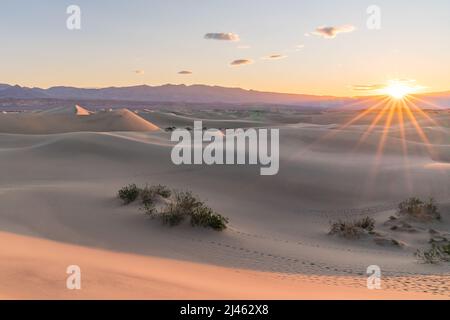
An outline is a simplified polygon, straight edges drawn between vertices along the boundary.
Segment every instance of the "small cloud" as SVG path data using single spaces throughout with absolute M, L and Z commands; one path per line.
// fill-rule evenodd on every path
M 240 40 L 239 35 L 232 33 L 208 33 L 203 37 L 206 39 L 218 40 L 229 41 L 238 41 Z
M 385 87 L 385 85 L 377 84 L 373 84 L 371 85 L 353 85 L 352 88 L 355 91 L 375 91 L 381 89 Z
M 233 61 L 229 64 L 232 66 L 236 66 L 252 64 L 253 62 L 253 60 L 249 59 L 238 59 Z
M 310 37 L 310 33 L 304 33 L 305 38 L 306 37 Z
M 240 45 L 236 47 L 239 49 L 249 49 L 252 47 L 249 45 Z
M 179 70 L 178 74 L 183 75 L 188 75 L 192 74 L 192 71 L 184 70 L 180 71 Z
M 303 48 L 306 46 L 302 44 L 300 45 L 295 46 L 295 51 L 298 51 L 296 52 L 303 50 Z
M 134 70 L 133 72 L 138 75 L 144 75 L 145 73 L 145 71 L 143 70 Z
M 344 25 L 342 26 L 335 27 L 331 26 L 323 26 L 316 28 L 315 32 L 312 33 L 315 35 L 320 36 L 329 39 L 335 38 L 339 33 L 347 33 L 352 32 L 356 29 L 354 26 L 350 25 Z
M 276 60 L 283 59 L 287 57 L 286 55 L 278 54 L 274 54 L 264 57 L 263 58 L 263 59 L 268 60 Z

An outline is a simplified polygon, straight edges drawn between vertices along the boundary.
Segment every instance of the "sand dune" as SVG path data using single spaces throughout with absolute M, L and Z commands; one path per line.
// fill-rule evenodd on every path
M 109 112 L 102 112 L 91 114 L 86 110 L 78 106 L 74 108 L 59 108 L 37 113 L 0 114 L 0 132 L 4 133 L 27 134 L 50 134 L 70 132 L 80 132 L 84 131 L 95 132 L 118 131 L 154 131 L 159 129 L 157 126 L 126 109 L 116 110 Z
M 349 277 L 343 281 L 359 283 L 361 288 L 351 287 L 342 290 L 339 277 L 321 276 L 314 277 L 274 274 L 238 269 L 232 269 L 165 259 L 123 254 L 91 249 L 32 238 L 0 233 L 0 242 L 9 244 L 2 252 L 0 263 L 0 299 L 189 299 L 274 299 L 358 299 L 415 299 L 444 298 L 422 293 L 401 293 L 395 290 L 375 291 L 364 288 L 364 280 Z M 66 268 L 75 262 L 81 267 L 81 290 L 67 290 L 66 285 Z M 28 250 L 31 245 L 34 250 Z
M 59 114 L 68 115 L 87 116 L 93 113 L 84 108 L 78 105 L 74 106 L 53 108 L 53 109 L 42 111 L 38 111 L 38 113 L 42 114 L 53 115 L 57 115 Z
M 429 146 L 414 134 L 414 128 L 407 128 L 407 139 L 401 140 L 397 126 L 392 127 L 386 138 L 382 156 L 377 156 L 385 129 L 377 128 L 358 146 L 368 127 L 359 123 L 338 131 L 339 121 L 335 118 L 336 126 L 303 123 L 280 125 L 280 173 L 272 177 L 261 177 L 257 166 L 175 166 L 170 162 L 171 143 L 169 134 L 161 130 L 139 130 L 135 132 L 80 132 L 34 135 L 25 134 L 33 131 L 22 124 L 22 134 L 0 134 L 0 165 L 2 172 L 0 187 L 0 230 L 14 234 L 1 234 L 2 241 L 11 243 L 11 249 L 1 251 L 0 274 L 11 280 L 0 288 L 0 297 L 51 297 L 72 298 L 71 293 L 59 291 L 60 268 L 67 263 L 85 265 L 89 271 L 86 291 L 75 297 L 126 297 L 149 298 L 160 297 L 307 298 L 311 297 L 342 298 L 342 290 L 350 297 L 389 298 L 439 297 L 449 297 L 450 266 L 443 264 L 432 266 L 419 263 L 414 256 L 415 249 L 428 247 L 428 229 L 434 229 L 444 233 L 450 231 L 450 168 L 435 160 Z M 162 183 L 175 188 L 192 190 L 206 200 L 211 207 L 230 218 L 230 228 L 221 233 L 184 226 L 168 228 L 144 216 L 137 205 L 123 206 L 114 196 L 121 186 L 131 183 Z M 384 223 L 395 211 L 397 203 L 412 195 L 438 199 L 444 221 L 425 224 L 416 234 L 396 233 L 395 238 L 404 244 L 402 248 L 377 245 L 373 240 L 349 241 L 327 235 L 330 220 L 368 215 L 377 220 L 377 231 L 391 233 Z M 431 146 L 442 159 L 449 159 L 449 128 L 424 128 Z M 377 264 L 383 271 L 384 291 L 367 292 L 364 278 L 367 266 Z M 123 122 L 150 129 L 147 121 L 128 110 L 111 113 Z M 110 113 L 100 113 L 77 118 L 102 120 L 92 122 L 114 125 Z M 259 292 L 236 292 L 232 286 L 246 281 Z M 30 281 L 23 287 L 13 271 L 18 265 Z M 209 280 L 199 283 L 192 280 L 203 274 Z M 19 237 L 18 235 L 56 241 L 51 242 Z M 59 125 L 71 128 L 72 119 Z M 38 126 L 27 116 L 29 127 Z M 29 243 L 33 243 L 34 251 L 27 250 Z M 39 264 L 46 265 L 45 271 L 38 269 Z M 404 143 L 408 150 L 408 158 L 404 154 Z M 114 284 L 98 285 L 118 279 Z

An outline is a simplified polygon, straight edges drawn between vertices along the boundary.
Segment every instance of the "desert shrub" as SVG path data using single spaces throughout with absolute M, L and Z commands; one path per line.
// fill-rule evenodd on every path
M 192 215 L 194 211 L 198 208 L 203 205 L 199 198 L 194 195 L 189 191 L 180 191 L 182 192 L 177 191 L 176 193 L 175 191 L 175 205 L 178 211 L 182 212 L 187 215 Z
M 119 190 L 119 197 L 127 204 L 133 202 L 139 197 L 143 205 L 141 209 L 149 216 L 156 218 L 160 218 L 164 225 L 175 226 L 180 224 L 184 221 L 189 218 L 192 226 L 197 226 L 208 227 L 218 231 L 225 230 L 229 219 L 221 215 L 216 213 L 190 191 L 173 191 L 167 187 L 162 185 L 146 186 L 142 189 L 137 187 L 134 183 Z M 160 204 L 166 204 L 161 210 Z
M 191 225 L 205 227 L 205 228 L 209 227 L 217 231 L 221 231 L 227 228 L 227 223 L 230 221 L 225 217 L 216 213 L 210 208 L 204 205 L 203 205 L 195 209 L 191 217 Z
M 412 197 L 400 203 L 398 207 L 398 215 L 406 216 L 420 220 L 440 220 L 441 216 L 433 198 L 431 198 L 427 201 L 422 201 L 420 198 Z
M 415 254 L 417 258 L 428 264 L 436 264 L 440 262 L 449 262 L 450 260 L 450 244 L 444 244 L 438 245 L 440 244 L 433 243 L 431 248 L 427 250 L 417 250 Z
M 158 212 L 154 203 L 152 202 L 144 202 L 143 205 L 142 210 L 144 210 L 145 214 L 146 214 L 150 216 L 155 216 Z
M 358 238 L 360 238 L 359 237 L 361 233 L 361 228 L 356 227 L 353 223 L 349 222 L 342 221 L 338 221 L 333 223 L 332 223 L 329 234 L 336 234 L 345 238 L 351 239 Z
M 168 204 L 160 213 L 161 218 L 163 223 L 170 226 L 174 226 L 178 225 L 184 221 L 188 217 L 192 217 L 194 211 L 202 205 L 201 201 L 189 191 L 176 191 L 174 195 L 173 201 Z
M 174 201 L 167 205 L 165 209 L 161 212 L 161 216 L 163 223 L 172 226 L 182 223 L 185 219 L 190 218 L 190 222 L 192 226 L 201 226 L 207 228 L 211 228 L 217 231 L 221 231 L 227 228 L 228 219 L 219 214 L 216 213 L 197 197 L 188 191 L 176 191 L 174 197 Z
M 156 199 L 155 194 L 149 186 L 147 186 L 140 190 L 140 199 L 143 205 L 152 205 L 155 203 Z
M 348 239 L 352 239 L 359 238 L 363 233 L 368 232 L 373 232 L 375 225 L 375 220 L 369 217 L 366 217 L 359 220 L 351 221 L 345 221 L 339 220 L 336 222 L 332 223 L 330 229 L 329 234 L 336 234 L 343 237 Z
M 131 184 L 129 185 L 124 187 L 118 191 L 118 195 L 120 199 L 125 203 L 123 204 L 128 204 L 134 202 L 138 197 L 140 193 L 140 189 L 135 185 L 137 184 Z
M 355 226 L 363 229 L 369 231 L 373 231 L 375 227 L 375 221 L 373 218 L 367 217 L 365 217 L 360 220 L 358 220 L 354 222 Z
M 158 185 L 151 187 L 151 190 L 156 194 L 166 199 L 170 198 L 172 194 L 172 192 L 167 186 L 161 185 Z
M 154 204 L 159 196 L 166 199 L 170 197 L 172 193 L 170 189 L 167 187 L 162 185 L 148 186 L 148 185 L 141 190 L 140 191 L 140 197 L 143 204 Z
M 184 221 L 187 216 L 185 212 L 181 211 L 177 204 L 172 203 L 168 205 L 167 206 L 160 214 L 163 224 L 171 226 L 175 226 L 180 224 Z

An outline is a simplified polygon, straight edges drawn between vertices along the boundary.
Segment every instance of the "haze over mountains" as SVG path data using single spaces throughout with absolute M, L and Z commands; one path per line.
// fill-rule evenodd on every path
M 279 93 L 250 90 L 245 90 L 241 88 L 230 88 L 217 86 L 197 85 L 176 85 L 168 84 L 160 86 L 151 86 L 145 85 L 125 87 L 113 87 L 93 89 L 59 86 L 46 89 L 24 87 L 17 85 L 0 84 L 0 99 L 65 99 L 98 100 L 133 101 L 148 102 L 191 103 L 212 104 L 216 103 L 241 105 L 250 104 L 301 106 L 331 108 L 365 100 L 365 97 L 347 98 L 328 96 L 316 96 L 312 95 Z M 432 93 L 423 95 L 430 104 L 435 104 L 441 107 L 450 107 L 450 92 L 443 93 Z M 366 108 L 367 105 L 360 105 Z

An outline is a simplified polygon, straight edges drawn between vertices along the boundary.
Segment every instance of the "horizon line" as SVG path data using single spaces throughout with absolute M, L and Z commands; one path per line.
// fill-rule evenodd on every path
M 382 94 L 378 93 L 363 95 L 351 95 L 353 96 L 345 95 L 315 94 L 305 93 L 294 93 L 274 91 L 269 91 L 254 89 L 250 89 L 241 87 L 237 87 L 216 85 L 197 83 L 193 84 L 188 84 L 182 83 L 180 84 L 168 83 L 157 85 L 153 85 L 145 83 L 137 85 L 111 86 L 89 87 L 83 87 L 67 85 L 55 85 L 46 87 L 32 86 L 25 86 L 18 84 L 0 83 L 0 85 L 7 85 L 7 86 L 24 88 L 33 89 L 50 90 L 49 89 L 61 87 L 78 89 L 93 90 L 98 90 L 116 88 L 121 88 L 146 87 L 154 88 L 168 86 L 176 86 L 193 87 L 197 86 L 214 87 L 228 89 L 238 89 L 243 90 L 249 92 L 255 92 L 273 94 L 291 95 L 308 96 L 326 98 L 349 98 L 361 98 L 370 97 L 385 96 Z M 450 89 L 442 91 L 430 91 L 418 92 L 410 95 L 429 95 L 450 94 Z

